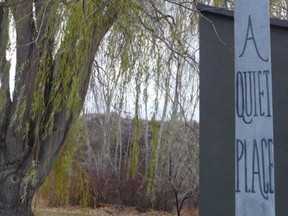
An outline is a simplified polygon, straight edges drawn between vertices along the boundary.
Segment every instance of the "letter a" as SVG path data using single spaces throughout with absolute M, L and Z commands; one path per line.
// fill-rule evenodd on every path
M 241 57 L 244 55 L 246 49 L 247 43 L 248 40 L 252 40 L 254 44 L 257 54 L 260 59 L 265 62 L 268 62 L 268 58 L 266 58 L 266 59 L 261 56 L 258 49 L 254 35 L 252 25 L 251 19 L 251 15 L 249 15 L 248 22 L 247 32 L 246 35 L 245 42 L 242 53 L 238 56 Z

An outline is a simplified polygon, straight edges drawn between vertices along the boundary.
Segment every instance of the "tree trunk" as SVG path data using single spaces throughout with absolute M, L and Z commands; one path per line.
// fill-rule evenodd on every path
M 124 0 L 117 4 L 113 1 L 83 1 L 25 0 L 8 0 L 0 2 L 0 131 L 0 216 L 33 215 L 31 208 L 31 202 L 36 191 L 41 186 L 53 165 L 69 131 L 73 122 L 78 116 L 83 104 L 88 86 L 93 61 L 97 50 L 102 39 L 113 24 L 119 13 L 119 7 L 123 7 Z M 17 57 L 16 61 L 15 88 L 11 100 L 9 89 L 9 63 L 6 59 L 6 51 L 8 47 L 9 18 L 8 14 L 9 10 L 12 12 L 17 34 L 16 45 Z M 61 40 L 58 38 L 60 33 L 63 36 Z M 63 32 L 59 33 L 60 28 L 64 28 Z M 61 42 L 59 46 L 54 45 Z
M 31 193 L 31 192 L 28 188 L 27 189 L 23 180 L 22 174 L 18 173 L 17 173 L 16 169 L 12 168 L 10 168 L 3 172 L 1 173 L 0 204 L 0 215 L 11 216 L 25 215 L 29 216 L 33 214 L 31 210 L 31 204 L 34 193 Z M 26 199 L 21 200 L 21 195 L 25 190 L 30 191 L 30 194 L 26 196 Z

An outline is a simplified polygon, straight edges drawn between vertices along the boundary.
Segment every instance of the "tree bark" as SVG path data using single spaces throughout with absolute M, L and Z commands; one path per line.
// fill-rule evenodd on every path
M 32 194 L 29 196 L 24 200 L 21 199 L 21 194 L 24 192 L 21 192 L 25 189 L 23 186 L 23 178 L 21 173 L 14 168 L 6 168 L 6 170 L 1 172 L 1 176 L 0 199 L 0 215 L 13 216 L 18 215 L 16 216 L 29 215 L 33 215 L 31 208 L 31 204 L 33 196 L 31 196 Z
M 52 167 L 74 121 L 78 116 L 84 101 L 88 86 L 94 57 L 101 41 L 113 24 L 119 13 L 120 4 L 113 1 L 70 1 L 64 4 L 67 1 L 7 0 L 0 3 L 0 84 L 0 202 L 0 216 L 26 216 L 33 215 L 31 208 L 31 202 L 36 191 L 41 186 Z M 12 100 L 10 99 L 9 86 L 9 65 L 5 55 L 8 44 L 7 38 L 9 21 L 8 16 L 8 8 L 12 12 L 17 34 L 16 42 L 17 58 L 15 80 L 15 87 Z M 60 47 L 55 46 L 58 29 L 65 23 L 66 27 Z M 61 21 L 61 9 L 66 12 L 66 17 Z

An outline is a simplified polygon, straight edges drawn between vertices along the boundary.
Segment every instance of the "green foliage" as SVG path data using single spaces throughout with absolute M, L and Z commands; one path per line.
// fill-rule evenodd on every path
M 109 122 L 102 124 L 107 116 L 98 114 L 85 117 L 88 122 L 84 123 L 84 117 L 73 130 L 64 149 L 52 172 L 38 196 L 45 197 L 50 197 L 50 205 L 73 205 L 90 206 L 94 207 L 98 202 L 134 205 L 140 208 L 155 208 L 165 210 L 171 210 L 173 201 L 172 190 L 171 185 L 181 192 L 191 185 L 197 185 L 197 172 L 198 160 L 197 137 L 189 128 L 185 127 L 185 123 L 179 120 L 169 121 L 162 123 L 154 118 L 149 124 L 148 141 L 150 152 L 146 151 L 144 145 L 145 136 L 144 121 L 141 119 L 124 119 L 113 113 L 108 116 Z M 135 137 L 136 127 L 138 127 L 137 156 L 134 177 L 131 170 L 134 157 L 132 144 Z M 149 158 L 148 169 L 148 173 L 145 172 L 142 161 L 147 155 Z M 128 159 L 120 160 L 121 156 L 130 144 L 131 147 L 127 154 Z M 159 135 L 162 124 L 163 130 L 162 140 L 159 140 Z M 101 152 L 99 149 L 103 148 L 104 143 L 110 147 Z M 82 164 L 87 164 L 87 167 L 84 169 Z M 197 124 L 195 123 L 194 129 L 197 130 Z M 86 148 L 86 144 L 91 146 L 91 148 Z M 109 142 L 102 142 L 107 138 Z M 90 161 L 92 155 L 96 157 Z M 120 164 L 115 158 L 118 158 L 121 162 Z M 102 133 L 105 129 L 107 134 Z M 86 134 L 90 135 L 87 140 Z M 125 139 L 130 136 L 132 139 Z M 89 157 L 85 156 L 89 153 Z M 159 144 L 161 147 L 159 151 Z M 117 152 L 115 148 L 119 149 Z
M 90 203 L 92 199 L 90 193 L 89 178 L 88 174 L 83 165 L 83 161 L 85 160 L 85 143 L 87 138 L 83 132 L 83 121 L 79 120 L 74 126 L 70 133 L 57 161 L 51 172 L 45 182 L 41 190 L 39 191 L 38 196 L 43 197 L 49 198 L 50 205 L 79 205 L 83 207 L 87 207 Z
M 138 165 L 139 155 L 139 149 L 141 134 L 141 128 L 140 123 L 138 118 L 136 117 L 134 120 L 134 125 L 133 123 L 134 128 L 134 131 L 132 141 L 132 146 L 130 150 L 130 159 L 131 161 L 129 165 L 129 176 L 133 179 L 137 178 L 136 177 Z
M 147 192 L 150 193 L 153 191 L 155 184 L 155 171 L 157 164 L 158 153 L 157 151 L 159 143 L 160 145 L 159 138 L 159 126 L 160 128 L 159 122 L 156 121 L 154 117 L 151 121 L 151 136 L 152 136 L 151 140 L 152 152 L 150 161 L 149 166 L 149 174 L 147 188 Z
M 91 68 L 92 60 L 91 53 L 96 52 L 92 49 L 95 44 L 93 44 L 94 39 L 98 37 L 97 34 L 103 34 L 104 29 L 95 29 L 99 22 L 105 22 L 102 12 L 99 8 L 97 3 L 102 4 L 102 1 L 95 2 L 82 0 L 83 1 L 75 1 L 63 4 L 59 1 L 53 2 L 52 13 L 48 18 L 43 35 L 38 44 L 40 50 L 39 57 L 40 59 L 38 67 L 39 67 L 36 77 L 35 82 L 36 89 L 33 98 L 30 115 L 32 120 L 38 123 L 37 127 L 41 128 L 41 136 L 43 139 L 50 135 L 54 126 L 54 118 L 56 114 L 67 109 L 67 117 L 71 114 L 77 116 L 82 107 L 83 99 L 83 94 L 86 90 L 86 84 Z M 45 11 L 40 11 L 38 14 L 39 18 L 45 15 Z M 46 10 L 44 6 L 42 10 Z
M 116 174 L 118 177 L 128 164 L 128 176 L 135 180 L 141 176 L 145 179 L 141 183 L 150 202 L 156 204 L 157 193 L 164 192 L 160 189 L 169 187 L 167 180 L 169 165 L 169 155 L 171 151 L 180 152 L 174 149 L 174 137 L 173 126 L 170 133 L 166 121 L 172 120 L 172 108 L 175 115 L 175 121 L 188 122 L 193 118 L 193 111 L 198 99 L 197 92 L 198 85 L 197 50 L 196 42 L 197 36 L 197 26 L 192 2 L 183 3 L 187 8 L 161 1 L 150 1 L 143 4 L 138 1 L 130 1 L 131 5 L 117 21 L 104 40 L 96 57 L 97 62 L 91 86 L 91 94 L 88 100 L 90 109 L 92 103 L 96 107 L 89 112 L 102 113 L 109 118 L 111 112 L 115 112 L 120 116 L 133 119 L 132 127 L 128 133 L 124 133 L 122 126 L 118 126 L 118 130 L 103 129 L 108 136 L 113 137 L 112 131 L 119 131 L 117 135 L 118 140 L 124 137 L 129 137 L 128 148 L 128 154 L 125 154 L 125 146 L 123 142 L 123 151 L 117 151 L 118 155 L 111 154 L 105 161 L 112 167 L 111 172 Z M 192 163 L 186 159 L 181 162 L 185 164 Z M 186 156 L 182 151 L 176 157 Z M 140 119 L 144 117 L 148 125 Z M 194 164 L 190 164 L 190 168 L 194 170 Z M 188 143 L 186 139 L 179 143 Z M 180 171 L 176 176 L 183 175 Z M 117 145 L 110 142 L 110 146 Z M 116 164 L 109 164 L 114 160 Z M 120 162 L 124 164 L 119 167 Z
M 168 195 L 171 191 L 169 184 L 174 182 L 167 182 L 168 170 L 175 171 L 169 168 L 170 158 L 175 155 L 185 167 L 189 166 L 193 169 L 194 164 L 189 164 L 185 151 L 181 151 L 175 148 L 175 143 L 186 145 L 189 141 L 175 138 L 176 134 L 186 138 L 184 122 L 192 123 L 193 107 L 197 102 L 197 91 L 193 91 L 198 86 L 197 49 L 194 45 L 197 38 L 197 25 L 191 25 L 194 16 L 193 3 L 183 3 L 188 7 L 183 7 L 163 1 L 148 1 L 144 3 L 138 0 L 124 1 L 108 1 L 120 10 L 120 15 L 100 45 L 95 59 L 89 55 L 92 47 L 90 38 L 98 37 L 98 30 L 90 31 L 103 20 L 103 15 L 110 11 L 104 11 L 98 5 L 107 6 L 105 1 L 73 1 L 63 4 L 64 9 L 59 16 L 63 16 L 61 29 L 66 31 L 61 38 L 61 44 L 49 50 L 48 44 L 42 43 L 43 50 L 40 54 L 41 58 L 39 65 L 40 71 L 37 75 L 35 83 L 37 91 L 34 95 L 31 115 L 41 129 L 40 134 L 43 139 L 51 134 L 54 127 L 54 117 L 66 107 L 68 115 L 75 113 L 80 110 L 81 100 L 80 89 L 88 70 L 92 66 L 93 70 L 90 93 L 93 99 L 89 101 L 89 108 L 95 108 L 94 112 L 105 116 L 96 121 L 98 129 L 93 131 L 89 130 L 89 134 L 96 134 L 97 138 L 88 141 L 95 140 L 96 146 L 93 152 L 93 167 L 89 177 L 79 165 L 79 161 L 85 160 L 79 156 L 79 144 L 74 147 L 71 143 L 79 141 L 86 143 L 85 139 L 72 138 L 64 148 L 65 154 L 62 154 L 46 184 L 46 190 L 55 191 L 55 199 L 61 204 L 72 203 L 72 196 L 87 197 L 77 203 L 86 206 L 91 200 L 91 196 L 100 197 L 104 200 L 111 194 L 118 196 L 118 200 L 126 203 L 135 201 L 135 197 L 142 193 L 141 200 L 145 200 L 148 206 L 158 206 L 157 200 L 162 192 Z M 97 176 L 92 193 L 87 186 L 91 176 Z M 182 129 L 170 126 L 173 131 L 169 132 L 168 122 L 172 119 Z M 69 183 L 70 179 L 79 182 L 79 186 L 73 186 Z M 126 194 L 125 198 L 121 198 L 121 192 Z M 183 175 L 175 172 L 175 176 Z M 56 29 L 52 24 L 49 28 Z M 191 172 L 187 175 L 192 178 Z M 51 38 L 48 33 L 46 37 Z M 58 34 L 55 29 L 54 34 Z M 45 118 L 40 116 L 45 114 Z
M 288 6 L 286 1 L 284 0 L 270 0 L 270 16 L 274 18 L 278 18 L 287 20 L 288 18 Z

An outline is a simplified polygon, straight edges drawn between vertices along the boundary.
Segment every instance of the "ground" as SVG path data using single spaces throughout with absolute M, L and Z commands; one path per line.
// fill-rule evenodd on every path
M 36 216 L 71 216 L 86 216 L 90 215 L 97 216 L 129 216 L 172 216 L 177 215 L 175 214 L 167 212 L 155 211 L 151 210 L 144 212 L 140 212 L 135 209 L 137 208 L 118 205 L 104 205 L 101 207 L 99 207 L 95 209 L 81 209 L 76 207 L 62 208 L 37 208 L 35 211 Z

